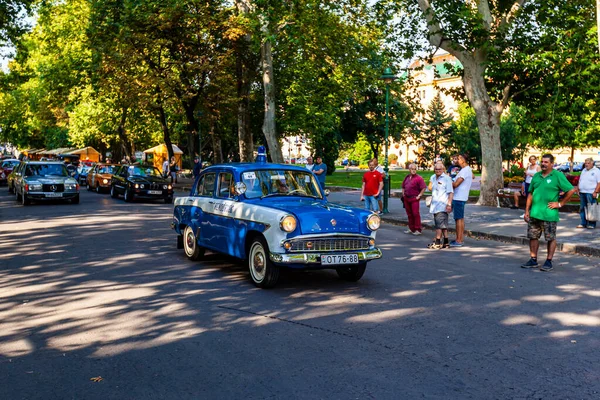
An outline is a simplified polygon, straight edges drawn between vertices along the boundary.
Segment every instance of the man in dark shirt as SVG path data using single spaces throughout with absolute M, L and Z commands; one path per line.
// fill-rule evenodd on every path
M 202 168 L 200 160 L 198 156 L 197 155 L 194 159 L 193 175 L 195 180 L 198 176 L 199 176 Z

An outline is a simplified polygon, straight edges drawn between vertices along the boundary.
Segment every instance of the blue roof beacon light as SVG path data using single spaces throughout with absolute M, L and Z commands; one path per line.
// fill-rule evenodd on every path
M 262 145 L 258 147 L 258 152 L 256 160 L 257 163 L 266 163 L 267 161 L 266 153 L 266 149 L 264 145 L 263 147 Z

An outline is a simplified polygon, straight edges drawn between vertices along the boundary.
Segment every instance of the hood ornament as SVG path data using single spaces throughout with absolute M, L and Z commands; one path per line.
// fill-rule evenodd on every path
M 331 219 L 331 221 L 330 221 L 333 227 L 334 225 L 334 228 L 337 224 L 337 221 L 335 219 Z
M 50 186 L 51 191 L 55 192 L 57 189 L 56 185 L 51 185 L 53 186 Z

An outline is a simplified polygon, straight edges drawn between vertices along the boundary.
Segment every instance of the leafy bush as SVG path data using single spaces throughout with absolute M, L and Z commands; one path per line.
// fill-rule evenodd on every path
M 514 165 L 508 170 L 504 171 L 503 175 L 510 178 L 517 177 L 522 181 L 524 178 L 525 172 L 525 168 L 520 168 L 516 165 Z

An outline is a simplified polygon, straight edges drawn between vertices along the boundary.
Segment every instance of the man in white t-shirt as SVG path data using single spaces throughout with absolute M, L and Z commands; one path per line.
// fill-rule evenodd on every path
M 314 167 L 313 159 L 310 155 L 308 158 L 307 156 L 307 161 L 306 168 L 311 171 L 312 171 Z
M 169 161 L 168 156 L 163 163 L 162 166 L 163 177 L 164 176 L 166 178 L 168 174 L 169 168 Z
M 580 214 L 581 224 L 576 227 L 579 228 L 586 228 L 593 229 L 597 226 L 595 221 L 587 221 L 585 211 L 588 204 L 595 204 L 598 193 L 600 193 L 600 170 L 594 166 L 594 162 L 592 158 L 587 158 L 584 164 L 584 168 L 581 173 L 578 185 L 578 188 L 580 200 Z
M 466 157 L 461 154 L 458 157 L 458 163 L 461 169 L 458 173 L 453 183 L 454 195 L 452 202 L 454 217 L 456 225 L 456 240 L 450 243 L 450 247 L 462 247 L 464 244 L 464 231 L 465 227 L 464 220 L 464 213 L 465 205 L 469 197 L 469 193 L 473 178 L 473 174 L 472 170 L 467 163 Z

